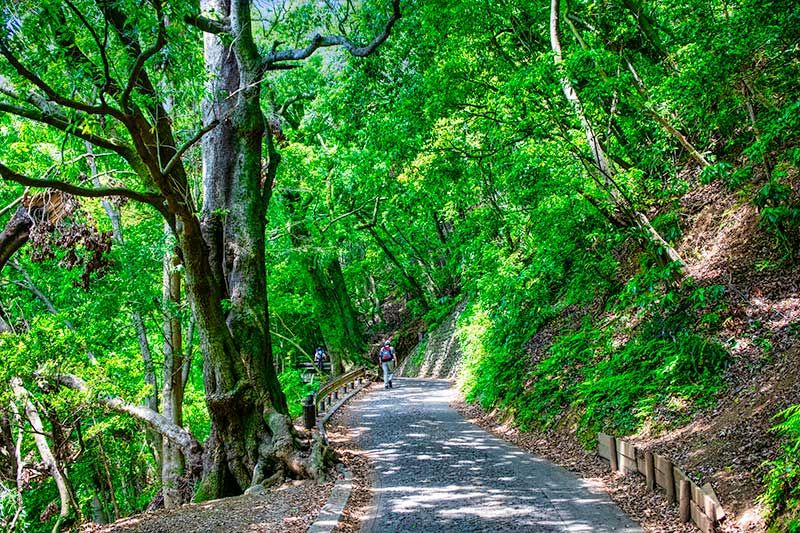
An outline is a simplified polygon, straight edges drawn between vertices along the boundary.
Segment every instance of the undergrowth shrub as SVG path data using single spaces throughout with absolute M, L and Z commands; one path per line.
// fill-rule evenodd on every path
M 309 383 L 305 383 L 302 378 L 302 370 L 288 366 L 285 370 L 279 374 L 278 378 L 287 400 L 290 414 L 293 418 L 299 416 L 302 412 L 302 400 L 308 395 L 313 393 L 319 388 L 320 384 L 316 379 Z
M 760 499 L 766 508 L 768 521 L 772 523 L 768 531 L 772 532 L 785 531 L 796 532 L 800 531 L 800 404 L 791 407 L 781 412 L 776 417 L 783 420 L 772 429 L 785 438 L 782 448 L 782 452 L 778 459 L 769 463 L 770 469 L 765 478 L 765 490 Z
M 538 329 L 572 302 L 563 298 L 581 289 L 574 286 L 557 291 L 537 292 L 537 284 L 542 283 L 541 275 L 529 284 L 528 301 L 511 312 L 503 307 L 503 302 L 525 300 L 512 286 L 500 285 L 507 277 L 492 278 L 494 296 L 502 295 L 494 307 L 474 305 L 462 316 L 459 325 L 460 338 L 466 357 L 466 372 L 462 377 L 468 400 L 478 402 L 485 408 L 495 407 L 507 410 L 522 429 L 553 427 L 568 413 L 583 443 L 590 444 L 598 430 L 628 435 L 639 429 L 646 420 L 656 428 L 682 423 L 695 410 L 712 404 L 716 393 L 723 386 L 723 375 L 731 354 L 712 337 L 719 326 L 726 305 L 724 288 L 720 286 L 699 286 L 687 279 L 680 288 L 671 288 L 672 266 L 644 265 L 640 273 L 632 278 L 608 300 L 606 319 L 601 320 L 585 314 L 580 326 L 559 331 L 542 358 L 532 359 L 524 349 L 524 341 L 509 335 L 521 323 Z M 601 286 L 581 277 L 583 295 L 609 293 L 610 285 Z M 526 276 L 522 267 L 517 272 L 518 279 Z M 525 314 L 535 303 L 536 313 Z

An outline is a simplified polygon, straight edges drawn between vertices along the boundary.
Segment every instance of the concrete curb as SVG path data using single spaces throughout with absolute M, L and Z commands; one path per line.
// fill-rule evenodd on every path
M 344 468 L 344 477 L 336 482 L 331 494 L 327 502 L 320 512 L 315 522 L 307 530 L 308 533 L 330 533 L 338 525 L 343 511 L 346 506 L 352 491 L 353 483 L 353 478 L 352 473 L 348 470 Z
M 353 488 L 353 475 L 348 469 L 343 468 L 344 477 L 337 480 L 327 502 L 321 510 L 316 520 L 308 529 L 307 533 L 330 533 L 339 524 L 343 511 L 346 506 Z M 328 441 L 325 429 L 325 424 L 340 407 L 351 398 L 370 385 L 371 381 L 365 380 L 362 384 L 349 393 L 333 406 L 318 420 L 317 427 L 324 441 Z

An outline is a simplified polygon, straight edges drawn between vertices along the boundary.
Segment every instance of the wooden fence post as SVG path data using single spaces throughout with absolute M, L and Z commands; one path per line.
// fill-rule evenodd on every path
M 674 467 L 672 462 L 665 459 L 666 464 L 665 475 L 665 488 L 667 495 L 667 499 L 670 504 L 674 504 L 676 501 L 676 495 L 674 475 Z
M 616 438 L 612 436 L 610 440 L 610 466 L 613 473 L 619 470 L 617 453 Z
M 691 502 L 690 491 L 690 482 L 685 479 L 680 479 L 679 502 L 679 510 L 680 518 L 682 523 L 688 523 L 691 517 L 690 506 Z
M 655 490 L 655 470 L 653 453 L 649 450 L 645 452 L 645 470 L 646 484 L 648 489 L 652 491 Z

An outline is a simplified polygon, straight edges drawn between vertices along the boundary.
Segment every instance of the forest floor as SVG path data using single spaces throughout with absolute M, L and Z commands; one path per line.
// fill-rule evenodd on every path
M 118 532 L 135 533 L 190 532 L 220 532 L 298 533 L 305 532 L 314 521 L 327 500 L 333 486 L 333 482 L 319 484 L 313 481 L 290 481 L 263 493 L 225 498 L 197 504 L 190 504 L 174 509 L 149 512 L 122 519 L 112 524 L 102 526 L 94 524 L 84 527 L 81 531 L 85 533 L 114 533 Z

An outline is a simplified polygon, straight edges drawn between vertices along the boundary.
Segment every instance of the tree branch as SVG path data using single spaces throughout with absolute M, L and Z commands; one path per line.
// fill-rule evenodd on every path
M 75 6 L 73 2 L 69 0 L 64 0 L 68 7 L 87 29 L 90 33 L 98 49 L 103 66 L 104 83 L 100 93 L 100 98 L 104 105 L 104 92 L 110 91 L 114 86 L 114 82 L 111 77 L 110 72 L 110 68 L 108 58 L 106 51 L 107 45 L 108 25 L 108 21 L 105 19 L 105 33 L 103 41 L 99 36 L 84 14 Z M 84 61 L 93 66 L 95 65 L 81 52 Z
M 202 31 L 207 33 L 218 34 L 228 33 L 231 31 L 230 22 L 226 17 L 221 20 L 216 20 L 210 19 L 201 15 L 191 15 L 184 18 L 186 23 L 196 27 Z
M 3 81 L 0 76 L 0 93 L 5 94 L 34 105 L 37 109 L 35 110 L 0 101 L 0 112 L 4 112 L 52 126 L 58 129 L 90 142 L 94 145 L 114 151 L 128 161 L 132 163 L 133 151 L 128 147 L 113 140 L 107 139 L 85 131 L 83 123 L 69 118 L 59 110 L 50 105 L 33 92 L 26 98 L 9 91 L 7 86 L 3 86 Z
M 142 193 L 124 188 L 87 188 L 56 180 L 30 178 L 15 172 L 0 162 L 0 175 L 4 180 L 18 183 L 23 185 L 33 187 L 50 188 L 72 194 L 78 196 L 95 198 L 113 196 L 124 197 L 154 206 L 158 211 L 163 211 L 163 198 L 160 194 L 154 193 Z
M 219 125 L 219 120 L 213 120 L 188 141 L 175 153 L 161 172 L 164 175 L 168 175 L 186 152 L 193 146 L 206 134 Z
M 120 104 L 123 109 L 127 111 L 130 96 L 139 79 L 140 75 L 145 63 L 165 46 L 167 42 L 165 25 L 162 5 L 160 1 L 155 1 L 155 7 L 159 23 L 158 34 L 156 41 L 152 46 L 138 55 L 135 62 L 127 85 L 121 97 Z
M 25 67 L 13 54 L 6 45 L 4 39 L 0 38 L 0 53 L 14 68 L 20 75 L 42 90 L 48 99 L 60 105 L 90 114 L 99 115 L 112 114 L 112 109 L 105 105 L 96 106 L 63 97 L 53 88 L 37 75 Z
M 146 425 L 180 448 L 186 457 L 190 474 L 197 477 L 202 471 L 202 456 L 203 450 L 201 445 L 193 435 L 182 427 L 175 424 L 162 415 L 148 407 L 130 404 L 117 397 L 109 397 L 97 396 L 100 403 L 112 410 L 130 415 Z M 89 387 L 82 379 L 73 375 L 63 374 L 55 377 L 58 383 L 71 389 L 86 393 L 90 392 Z
M 277 63 L 288 61 L 297 61 L 306 59 L 319 49 L 324 47 L 341 46 L 356 57 L 364 57 L 370 55 L 383 43 L 387 40 L 394 25 L 401 17 L 400 0 L 392 0 L 392 14 L 386 24 L 383 31 L 368 44 L 360 47 L 341 35 L 327 36 L 316 34 L 312 37 L 310 44 L 304 48 L 280 51 L 272 50 L 263 60 L 263 70 L 276 70 L 281 68 Z
M 285 114 L 291 106 L 299 101 L 304 100 L 312 100 L 317 96 L 313 93 L 302 93 L 289 98 L 283 102 L 283 104 L 277 109 L 276 114 L 284 117 Z

